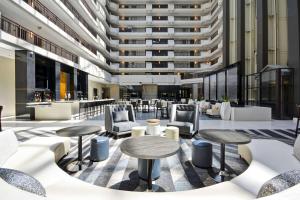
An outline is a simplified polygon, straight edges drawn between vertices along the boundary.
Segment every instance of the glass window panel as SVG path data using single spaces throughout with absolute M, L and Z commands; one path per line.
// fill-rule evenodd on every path
M 217 82 L 216 77 L 217 77 L 215 73 L 214 75 L 211 75 L 210 78 L 210 100 L 216 100 L 216 80 Z
M 227 95 L 231 101 L 237 101 L 238 82 L 237 68 L 236 67 L 228 70 L 227 71 Z
M 204 98 L 207 100 L 211 99 L 209 97 L 209 77 L 205 77 L 204 80 Z
M 222 100 L 225 95 L 225 72 L 221 72 L 217 74 L 217 92 L 218 98 L 216 99 L 221 100 Z

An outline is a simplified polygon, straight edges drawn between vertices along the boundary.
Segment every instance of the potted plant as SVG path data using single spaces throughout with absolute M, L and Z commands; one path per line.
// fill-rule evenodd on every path
M 220 114 L 222 119 L 225 120 L 229 120 L 231 115 L 231 108 L 230 101 L 228 96 L 223 96 L 222 99 L 223 99 L 220 110 Z

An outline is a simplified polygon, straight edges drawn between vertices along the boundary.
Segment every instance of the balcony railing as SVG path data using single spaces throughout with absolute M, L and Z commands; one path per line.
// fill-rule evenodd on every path
M 70 0 L 61 0 L 62 4 L 63 2 L 64 4 L 74 15 L 76 17 L 94 36 L 95 38 L 97 35 L 97 34 L 93 29 L 93 28 L 89 26 L 89 25 L 84 19 L 78 12 L 71 4 L 69 1 Z
M 97 17 L 93 11 L 86 2 L 86 0 L 82 0 L 83 5 L 84 5 L 91 15 L 96 21 Z
M 1 30 L 10 34 L 16 37 L 26 41 L 36 46 L 40 47 L 57 55 L 63 57 L 76 63 L 78 63 L 78 56 L 75 55 L 66 50 L 59 46 L 36 34 L 29 30 L 25 28 L 3 16 L 1 18 Z
M 97 52 L 96 48 L 95 48 L 90 45 L 83 39 L 74 31 L 67 25 L 61 20 L 53 13 L 50 10 L 37 0 L 22 0 L 25 2 L 36 10 L 48 19 L 59 27 L 65 32 L 77 41 L 79 42 L 93 53 L 96 54 Z

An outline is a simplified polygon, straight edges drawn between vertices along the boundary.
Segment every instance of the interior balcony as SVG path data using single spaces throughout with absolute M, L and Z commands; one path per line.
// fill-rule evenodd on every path
M 80 38 L 73 38 L 77 36 L 72 30 L 71 27 L 69 27 L 61 21 L 54 21 L 51 19 L 49 19 L 39 12 L 23 1 L 10 0 L 5 3 L 1 0 L 0 5 L 6 8 L 2 13 L 3 15 L 12 20 L 23 25 L 27 28 L 47 39 L 51 41 L 56 41 L 61 44 L 73 44 L 69 46 L 72 46 L 77 45 L 76 49 L 80 48 L 89 53 L 96 55 L 96 50 L 89 46 L 89 45 L 84 39 Z M 15 15 L 15 12 L 19 12 L 24 17 L 20 18 Z M 69 34 L 63 30 L 70 30 L 70 34 Z M 33 22 L 38 25 L 39 26 L 33 25 Z M 93 40 L 94 44 L 98 40 Z M 64 26 L 64 29 L 60 28 Z M 74 35 L 70 35 L 72 32 Z M 13 6 L 15 8 L 12 10 Z

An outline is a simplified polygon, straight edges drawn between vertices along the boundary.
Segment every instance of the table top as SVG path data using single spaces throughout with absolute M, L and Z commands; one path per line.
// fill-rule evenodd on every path
M 103 128 L 99 126 L 71 126 L 73 127 L 68 127 L 61 129 L 57 131 L 56 130 L 56 134 L 59 136 L 66 137 L 73 137 L 80 136 L 89 135 L 103 131 Z
M 168 157 L 173 155 L 176 154 L 180 147 L 179 143 L 171 139 L 163 137 L 155 136 L 143 136 L 141 137 L 130 138 L 125 140 L 124 140 L 120 146 L 122 152 L 132 157 L 144 159 L 158 159 Z
M 217 130 L 212 129 L 208 130 L 200 130 L 199 133 L 203 138 L 214 142 L 226 144 L 246 144 L 251 142 L 251 138 L 244 134 L 231 130 Z

